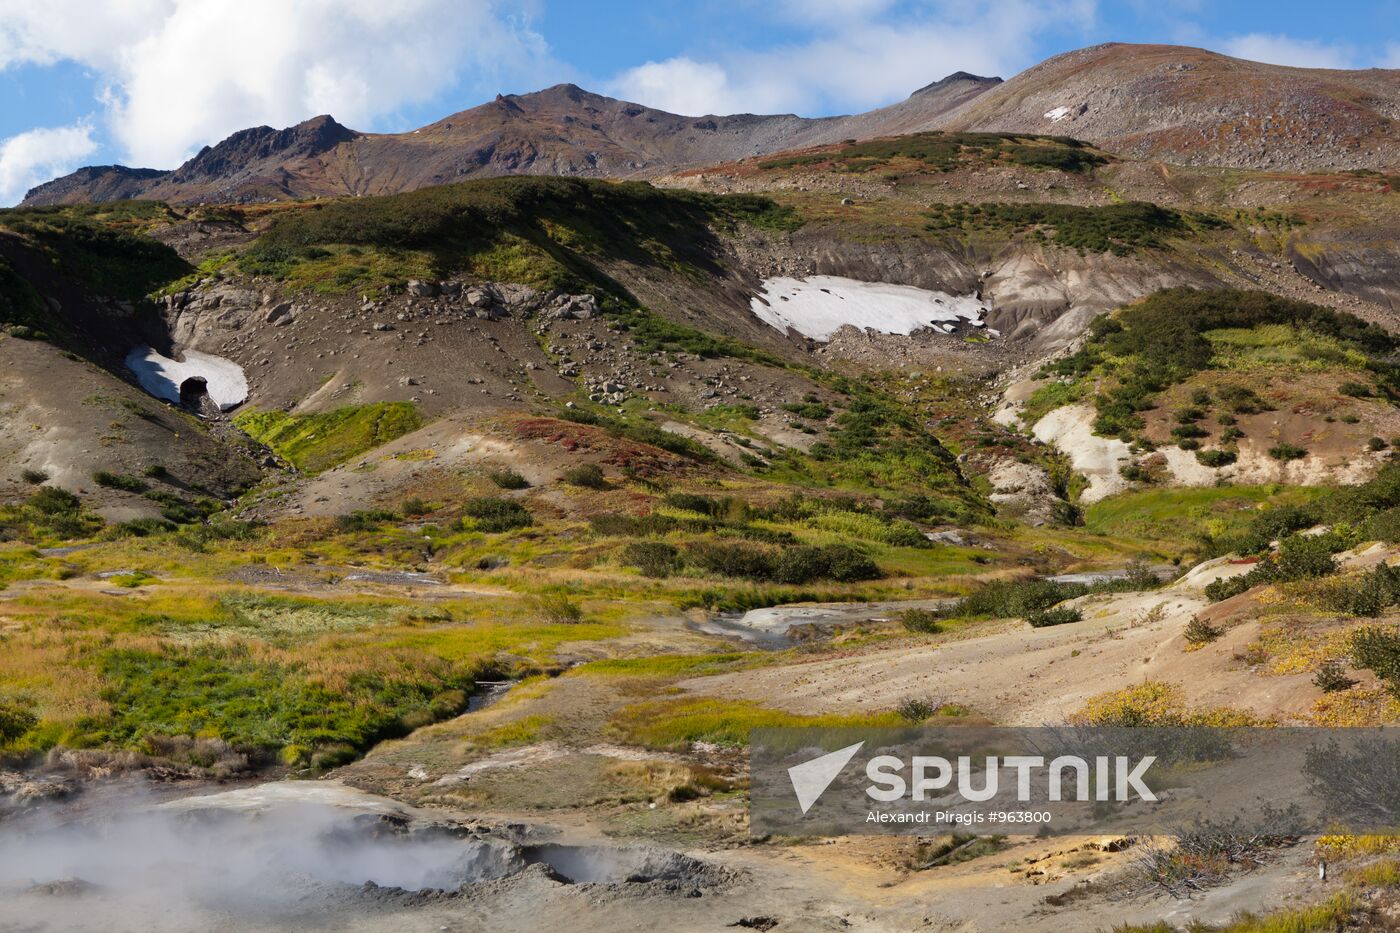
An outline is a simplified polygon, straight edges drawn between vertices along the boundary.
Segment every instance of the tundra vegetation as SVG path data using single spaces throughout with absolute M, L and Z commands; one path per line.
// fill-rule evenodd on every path
M 639 835 L 694 834 L 695 805 L 744 793 L 738 760 L 753 727 L 988 723 L 975 700 L 955 702 L 934 683 L 853 709 L 805 709 L 789 696 L 746 698 L 712 691 L 699 679 L 893 651 L 924 658 L 964 638 L 1055 638 L 1161 627 L 1184 671 L 1198 664 L 1205 678 L 1274 678 L 1305 695 L 1292 722 L 1375 725 L 1400 719 L 1400 579 L 1388 560 L 1400 539 L 1400 467 L 1388 462 L 1391 430 L 1366 427 L 1356 454 L 1376 461 L 1374 477 L 1350 487 L 1156 484 L 1146 458 L 1128 467 L 1138 487 L 1092 503 L 1065 456 L 989 419 L 987 379 L 906 369 L 855 374 L 658 314 L 621 283 L 624 266 L 705 286 L 725 274 L 735 246 L 794 233 L 869 237 L 868 217 L 832 235 L 833 211 L 805 197 L 722 196 L 595 181 L 508 177 L 386 197 L 227 209 L 246 243 L 192 265 L 145 233 L 183 218 L 175 207 L 138 203 L 0 213 L 0 224 L 65 272 L 115 297 L 169 294 L 204 277 L 257 280 L 292 292 L 339 298 L 396 293 L 411 279 L 457 276 L 593 295 L 608 333 L 664 365 L 682 356 L 759 367 L 802 384 L 776 405 L 739 395 L 700 411 L 653 400 L 601 405 L 582 390 L 528 401 L 470 425 L 516 453 L 438 467 L 427 444 L 377 460 L 383 446 L 442 424 L 426 401 L 370 401 L 314 411 L 250 407 L 223 426 L 276 463 L 267 482 L 224 496 L 170 458 L 73 474 L 57 462 L 28 467 L 0 511 L 0 753 L 6 766 L 77 760 L 103 770 L 157 764 L 178 776 L 221 777 L 254 771 L 314 775 L 350 765 L 398 738 L 440 734 L 454 764 L 534 743 L 624 745 L 684 764 L 662 774 L 626 763 L 577 793 L 659 804 L 608 828 Z M 1258 291 L 1178 289 L 1159 291 L 1097 320 L 1080 348 L 1046 365 L 1021 418 L 1028 425 L 1065 404 L 1092 404 L 1095 432 L 1129 442 L 1140 456 L 1175 444 L 1208 470 L 1238 464 L 1246 440 L 1285 464 L 1310 456 L 1300 437 L 1253 438 L 1250 418 L 1300 407 L 1281 377 L 1317 377 L 1341 424 L 1393 404 L 1399 387 L 1392 334 L 1339 311 Z M 941 203 L 922 196 L 896 223 L 907 236 L 981 246 L 1014 241 L 1067 256 L 1134 257 L 1226 242 L 1244 227 L 1294 230 L 1287 217 L 1239 216 L 1138 203 Z M 1097 184 L 1113 160 L 1075 139 L 1003 134 L 918 134 L 903 140 L 850 144 L 745 165 L 759 174 L 822 171 L 909 184 L 974 168 Z M 1192 894 L 1259 866 L 1288 841 L 1271 831 L 1205 826 L 1143 851 L 1133 875 L 1142 891 Z M 1144 678 L 1077 703 L 1071 722 L 1118 726 L 1274 724 L 1273 713 L 1220 704 L 1218 685 Z M 702 627 L 750 610 L 808 602 L 882 603 L 863 619 L 801 630 L 778 648 L 723 639 Z M 14 338 L 44 338 L 79 356 L 74 329 L 0 253 L 0 322 Z M 982 462 L 992 460 L 1044 476 L 1055 504 L 1048 519 L 1026 522 L 1000 504 Z M 390 460 L 414 478 L 323 512 L 309 484 L 382 472 Z M 1216 557 L 1237 570 L 1209 584 L 1184 616 L 1167 618 L 1161 580 Z M 909 863 L 920 871 L 1001 851 L 1002 840 L 955 838 L 927 844 Z M 1364 914 L 1347 895 L 1281 919 L 1280 929 L 1329 929 Z M 490 715 L 462 715 L 487 683 L 520 681 Z M 144 507 L 147 517 L 105 520 L 98 507 L 112 497 Z M 1093 583 L 1049 580 L 1063 570 L 1129 570 Z M 757 428 L 776 419 L 802 442 L 779 445 Z M 175 417 L 127 400 L 118 417 Z M 1223 929 L 1268 929 L 1273 920 L 1244 919 Z M 1358 555 L 1379 542 L 1388 559 L 1360 563 Z M 1132 599 L 1141 601 L 1131 618 L 1103 621 Z

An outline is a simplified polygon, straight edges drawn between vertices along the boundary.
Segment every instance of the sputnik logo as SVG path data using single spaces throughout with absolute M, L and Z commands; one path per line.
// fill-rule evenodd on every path
M 789 776 L 803 815 L 811 808 L 864 744 L 863 741 L 818 757 L 788 769 Z

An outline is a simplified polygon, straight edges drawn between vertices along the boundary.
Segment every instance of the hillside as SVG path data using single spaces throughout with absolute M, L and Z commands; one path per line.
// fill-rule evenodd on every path
M 1287 900 L 1319 921 L 1279 929 L 1362 929 L 1394 907 L 1393 843 L 1265 836 L 1220 823 L 1208 844 L 1248 846 L 1249 865 L 1180 857 L 1139 836 L 937 835 L 841 838 L 822 846 L 748 832 L 750 730 L 767 726 L 1393 724 L 1400 720 L 1400 418 L 1397 414 L 1400 202 L 1392 175 L 1163 167 L 1056 132 L 921 132 L 820 142 L 644 181 L 535 176 L 482 178 L 385 195 L 198 205 L 137 201 L 0 210 L 0 821 L 28 819 L 42 837 L 52 798 L 100 821 L 103 803 L 148 776 L 181 805 L 225 819 L 171 821 L 203 853 L 220 825 L 254 848 L 313 801 L 339 851 L 357 851 L 352 826 L 395 827 L 393 869 L 352 867 L 325 884 L 290 871 L 263 884 L 279 930 L 307 904 L 355 929 L 450 929 L 470 904 L 497 930 L 628 927 L 909 930 L 938 923 L 955 928 L 1163 930 L 1161 917 L 1237 933 Z M 0 861 L 0 890 L 38 925 L 81 929 L 94 870 Z M 275 164 L 288 146 L 309 163 L 369 140 L 324 121 L 291 134 L 257 131 L 201 155 L 187 177 Z M 464 845 L 491 844 L 509 858 L 487 882 L 401 871 L 429 819 L 435 851 L 459 866 Z M 143 930 L 218 925 L 231 909 L 179 893 L 155 901 Z M 1200 889 L 1189 901 L 1162 897 L 1183 875 Z M 94 845 L 126 864 L 138 847 Z
M 1073 134 L 1124 156 L 1184 164 L 1303 170 L 1396 168 L 1400 163 L 1394 143 L 1400 124 L 1400 70 L 1344 71 L 1294 68 L 1241 60 L 1200 49 L 1177 46 L 1110 43 L 1059 55 L 1023 72 L 955 111 L 938 125 L 947 129 Z
M 324 115 L 280 131 L 265 127 L 240 131 L 170 172 L 114 167 L 85 168 L 36 188 L 25 197 L 25 205 L 76 203 L 127 198 L 159 199 L 175 203 L 210 201 L 255 201 L 326 196 L 389 194 L 476 177 L 516 174 L 598 177 L 643 177 L 802 145 L 930 128 L 941 115 L 968 101 L 1000 81 L 958 73 L 915 91 L 906 101 L 856 116 L 809 119 L 790 115 L 683 116 L 595 94 L 568 84 L 529 94 L 504 96 L 404 134 L 368 134 L 351 131 Z

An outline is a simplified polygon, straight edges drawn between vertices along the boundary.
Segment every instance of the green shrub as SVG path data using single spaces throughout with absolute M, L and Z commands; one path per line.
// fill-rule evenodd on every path
M 1308 453 L 1306 449 L 1295 445 L 1284 442 L 1272 447 L 1268 450 L 1269 456 L 1280 461 L 1289 461 L 1299 459 L 1306 457 Z
M 1377 617 L 1386 609 L 1400 602 L 1400 569 L 1381 564 L 1365 575 L 1358 583 L 1343 590 L 1344 598 L 1341 609 L 1354 615 L 1368 617 Z
M 1342 666 L 1336 661 L 1327 661 L 1321 665 L 1314 675 L 1313 684 L 1327 693 L 1345 691 L 1356 685 L 1357 681 L 1349 677 Z
M 1071 607 L 1056 607 L 1034 611 L 1026 616 L 1026 620 L 1030 626 L 1037 628 L 1054 626 L 1079 622 L 1082 618 L 1082 614 L 1079 609 Z
M 536 616 L 542 621 L 549 624 L 576 624 L 582 621 L 583 615 L 581 607 L 566 595 L 561 593 L 545 593 L 534 598 L 532 602 Z
M 1183 630 L 1183 636 L 1190 645 L 1199 646 L 1215 641 L 1222 635 L 1221 630 L 1198 616 L 1193 616 Z
M 783 549 L 773 567 L 772 578 L 777 582 L 787 584 L 800 584 L 824 578 L 840 582 L 853 582 L 878 578 L 881 574 L 879 568 L 869 556 L 852 546 L 843 544 L 816 546 L 800 546 Z
M 1353 659 L 1357 666 L 1370 670 L 1385 682 L 1390 691 L 1400 697 L 1400 630 L 1371 626 L 1352 633 L 1350 646 Z
M 628 544 L 624 550 L 622 558 L 624 563 L 637 567 L 645 577 L 664 578 L 676 571 L 680 564 L 680 551 L 670 543 L 650 541 L 637 541 Z
M 81 501 L 77 495 L 64 489 L 57 487 L 44 486 L 28 497 L 26 504 L 31 508 L 44 515 L 76 514 L 81 509 Z
M 968 203 L 935 205 L 926 215 L 925 229 L 931 232 L 958 230 L 997 230 L 1013 233 L 1025 232 L 1032 238 L 1082 252 L 1109 252 L 1119 255 L 1129 255 L 1140 250 L 1164 247 L 1169 237 L 1187 234 L 1191 229 L 1182 214 L 1146 201 L 1096 206 L 1082 206 L 1054 203 Z
M 474 529 L 486 533 L 499 533 L 530 526 L 534 521 L 529 509 L 515 500 L 491 497 L 478 497 L 468 500 L 464 505 L 464 514 L 472 520 Z
M 1341 384 L 1337 390 L 1342 394 L 1350 397 L 1367 398 L 1373 395 L 1372 387 L 1366 384 L 1353 381 L 1348 381 Z
M 13 699 L 0 698 L 0 747 L 12 744 L 20 739 L 38 724 L 39 719 L 30 709 Z
M 927 720 L 936 714 L 943 705 L 939 700 L 925 696 L 906 696 L 895 706 L 895 712 L 904 720 L 912 724 L 918 724 Z
M 428 514 L 434 511 L 434 507 L 429 503 L 421 498 L 414 497 L 404 501 L 400 507 L 401 514 L 406 518 L 417 518 Z
M 637 516 L 618 513 L 608 513 L 590 517 L 589 522 L 592 529 L 596 534 L 615 536 L 663 535 L 678 528 L 684 528 L 694 531 L 703 531 L 713 527 L 713 523 L 703 520 L 685 522 L 666 516 L 655 514 Z
M 1172 289 L 1162 290 L 1119 312 L 1117 316 L 1100 318 L 1091 326 L 1089 339 L 1080 350 L 1046 368 L 1062 375 L 1086 376 L 1096 371 L 1115 377 L 1094 397 L 1097 414 L 1094 430 L 1105 436 L 1128 436 L 1142 429 L 1141 412 L 1154 407 L 1153 396 L 1211 366 L 1216 352 L 1207 334 L 1219 329 L 1252 329 L 1267 325 L 1289 325 L 1335 340 L 1367 356 L 1389 394 L 1400 384 L 1400 370 L 1389 358 L 1398 345 L 1394 336 L 1351 315 L 1258 291 Z M 1267 407 L 1253 390 L 1238 386 L 1220 386 L 1215 393 L 1221 404 L 1233 414 L 1253 414 Z
M 149 486 L 144 482 L 136 478 L 118 474 L 103 470 L 92 473 L 93 480 L 99 485 L 105 487 L 133 493 L 142 493 L 148 490 Z
M 1387 442 L 1382 438 L 1378 437 L 1372 437 L 1368 440 L 1367 444 L 1370 450 L 1375 451 L 1380 451 L 1386 449 L 1388 446 Z
M 1204 592 L 1207 598 L 1213 602 L 1222 601 L 1240 594 L 1252 588 L 1256 583 L 1249 578 L 1249 573 L 1237 576 L 1216 580 L 1206 586 Z
M 940 616 L 936 611 L 928 609 L 910 608 L 901 611 L 898 616 L 901 624 L 907 631 L 923 634 L 934 634 L 941 631 Z
M 499 488 L 509 490 L 515 490 L 527 488 L 531 485 L 521 473 L 511 469 L 492 470 L 488 475 L 491 481 Z
M 39 470 L 25 469 L 21 471 L 21 477 L 24 482 L 31 485 L 39 485 L 47 481 L 50 477 L 46 472 Z
M 1278 583 L 1317 578 L 1330 575 L 1337 571 L 1337 564 L 1331 555 L 1345 543 L 1333 535 L 1317 535 L 1307 536 L 1294 534 L 1282 539 L 1278 553 L 1263 558 L 1247 573 L 1241 576 L 1216 581 L 1206 587 L 1205 594 L 1212 602 L 1228 598 L 1260 584 Z
M 143 475 L 148 478 L 163 480 L 168 479 L 170 475 L 168 469 L 164 466 L 160 464 L 149 464 L 142 471 Z
M 1090 586 L 1078 583 L 1063 583 L 1046 580 L 1024 579 L 1005 581 L 995 581 L 985 584 L 940 614 L 950 617 L 972 617 L 983 616 L 999 618 L 1011 618 L 1024 617 L 1051 607 L 1058 603 L 1090 592 Z
M 115 538 L 134 537 L 147 537 L 158 534 L 176 531 L 178 527 L 176 523 L 164 518 L 142 518 L 121 522 L 111 527 L 110 534 Z
M 564 471 L 562 478 L 565 483 L 579 487 L 602 490 L 609 488 L 602 468 L 596 464 L 588 463 L 573 467 Z
M 774 569 L 774 557 L 768 549 L 740 541 L 709 540 L 692 542 L 686 547 L 686 557 L 692 563 L 707 571 L 725 576 L 755 579 L 767 579 L 772 577 Z
M 395 513 L 383 510 L 358 510 L 336 517 L 335 524 L 337 530 L 343 532 L 370 532 L 379 530 L 383 523 L 396 521 L 399 517 Z
M 1233 451 L 1219 450 L 1198 450 L 1195 455 L 1198 462 L 1208 467 L 1218 468 L 1235 463 L 1238 457 Z

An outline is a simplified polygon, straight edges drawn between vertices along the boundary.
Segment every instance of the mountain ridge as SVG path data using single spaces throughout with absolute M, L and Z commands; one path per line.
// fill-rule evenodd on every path
M 525 94 L 503 95 L 403 134 L 361 133 L 323 115 L 282 130 L 260 127 L 239 131 L 172 171 L 90 166 L 32 189 L 22 203 L 29 206 L 141 197 L 180 203 L 388 194 L 475 177 L 515 174 L 647 178 L 811 146 L 936 130 L 1073 135 L 1122 156 L 1174 163 L 1291 170 L 1380 170 L 1400 168 L 1400 70 L 1326 70 L 1263 64 L 1186 46 L 1107 43 L 1056 55 L 1004 81 L 958 71 L 916 90 L 902 101 L 864 113 L 812 118 L 789 114 L 680 115 L 595 93 L 568 82 Z
M 347 129 L 325 115 L 279 131 L 266 126 L 239 131 L 171 171 L 90 166 L 30 190 L 22 204 L 29 206 L 140 197 L 183 203 L 391 193 L 475 177 L 509 174 L 552 174 L 588 177 L 646 177 L 855 136 L 889 135 L 930 128 L 939 117 L 1001 82 L 959 72 L 917 90 L 904 101 L 859 115 L 811 118 L 788 114 L 680 115 L 593 93 L 573 84 L 560 84 L 527 94 L 504 95 L 403 134 L 373 134 Z

